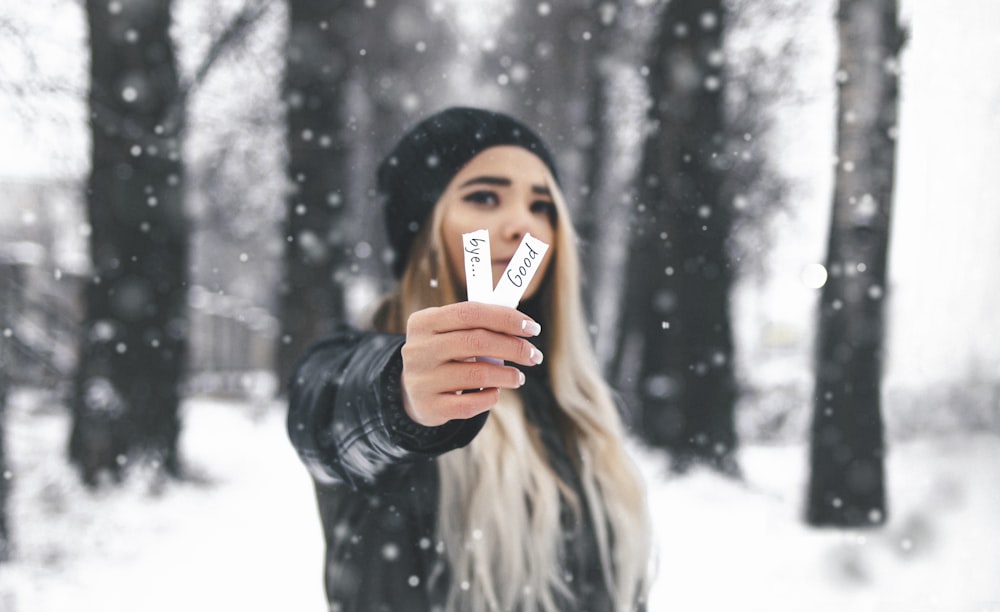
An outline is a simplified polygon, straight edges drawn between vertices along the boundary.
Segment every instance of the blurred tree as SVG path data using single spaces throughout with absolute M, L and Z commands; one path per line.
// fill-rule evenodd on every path
M 86 7 L 90 36 L 90 120 L 92 140 L 92 166 L 87 188 L 93 280 L 85 289 L 86 312 L 73 400 L 73 427 L 70 440 L 70 459 L 80 467 L 85 483 L 96 484 L 99 471 L 106 469 L 118 478 L 127 459 L 137 451 L 149 452 L 170 474 L 178 474 L 177 440 L 180 430 L 178 389 L 186 347 L 184 315 L 187 265 L 187 226 L 184 218 L 179 137 L 183 121 L 176 103 L 181 93 L 172 40 L 169 35 L 171 1 L 111 3 L 88 0 Z
M 571 0 L 566 2 L 550 3 L 516 2 L 506 6 L 509 14 L 496 31 L 495 37 L 483 49 L 481 70 L 485 81 L 498 84 L 503 109 L 532 126 L 548 143 L 559 163 L 563 187 L 574 204 L 586 174 L 585 165 L 595 137 L 591 120 L 595 74 L 594 64 L 601 53 L 599 39 L 603 27 L 593 0 Z
M 643 189 L 662 189 L 660 185 L 637 185 L 649 123 L 650 89 L 663 88 L 646 80 L 654 34 L 685 39 L 689 28 L 684 19 L 708 31 L 722 18 L 711 18 L 712 6 L 674 7 L 674 15 L 666 15 L 667 2 L 610 1 L 597 3 L 581 0 L 567 3 L 514 3 L 494 38 L 484 41 L 483 85 L 500 82 L 502 106 L 532 123 L 553 145 L 563 165 L 563 185 L 576 212 L 586 273 L 584 288 L 590 310 L 598 355 L 609 374 L 633 408 L 649 402 L 644 391 L 673 392 L 686 370 L 680 366 L 664 367 L 664 376 L 646 377 L 653 387 L 638 385 L 648 330 L 636 317 L 645 316 L 652 291 L 645 297 L 623 296 L 622 280 L 630 268 L 636 279 L 628 288 L 643 293 L 650 265 L 630 257 L 651 221 L 667 219 L 670 199 L 654 215 L 645 204 L 632 224 L 629 219 Z M 720 85 L 708 108 L 699 100 L 684 103 L 716 114 L 714 127 L 685 121 L 678 110 L 666 129 L 680 133 L 695 125 L 688 138 L 691 143 L 707 138 L 712 178 L 705 178 L 707 195 L 725 208 L 712 222 L 723 234 L 712 249 L 728 271 L 716 296 L 728 296 L 733 262 L 761 263 L 770 217 L 783 203 L 786 188 L 764 151 L 776 101 L 798 94 L 788 88 L 790 57 L 797 53 L 793 39 L 777 48 L 760 41 L 759 28 L 780 20 L 794 28 L 804 9 L 799 5 L 731 0 L 725 3 L 726 33 L 695 34 L 715 38 L 701 59 L 714 72 L 705 89 Z M 686 80 L 692 79 L 692 68 L 683 51 L 675 53 L 676 66 L 662 56 L 666 44 L 661 37 L 659 64 L 665 72 L 678 68 L 675 83 L 664 74 L 660 80 L 674 88 L 673 98 L 682 99 Z M 724 400 L 721 418 L 721 430 L 733 429 L 732 400 Z M 670 220 L 671 224 L 705 224 L 697 214 Z M 688 345 L 700 343 L 700 328 L 689 325 Z M 675 161 L 680 164 L 680 144 L 663 143 Z M 670 259 L 680 249 L 664 244 L 663 257 Z M 646 174 L 663 172 L 647 159 Z M 732 42 L 730 23 L 740 28 L 739 38 Z M 666 99 L 663 114 L 674 113 L 673 101 Z M 732 57 L 724 52 L 722 43 L 736 48 Z M 663 334 L 663 317 L 651 322 Z M 631 305 L 626 322 L 622 320 L 626 302 Z M 692 405 L 696 419 L 705 411 Z M 659 294 L 661 303 L 675 292 Z M 687 162 L 685 173 L 698 165 Z M 645 248 L 656 248 L 653 240 Z
M 642 129 L 648 107 L 647 87 L 640 72 L 662 3 L 614 0 L 600 3 L 589 0 L 556 3 L 519 2 L 509 5 L 510 14 L 497 31 L 496 40 L 488 42 L 484 57 L 485 80 L 499 81 L 503 107 L 535 127 L 552 147 L 560 164 L 561 182 L 572 209 L 581 244 L 585 277 L 584 295 L 590 312 L 598 357 L 605 364 L 611 361 L 620 324 L 620 286 L 630 244 L 628 214 L 636 199 L 635 184 L 641 160 Z
M 702 462 L 731 475 L 739 472 L 735 457 L 733 343 L 728 299 L 733 275 L 727 247 L 732 223 L 732 209 L 722 194 L 726 129 L 724 119 L 723 30 L 726 18 L 721 0 L 677 0 L 664 6 L 648 62 L 650 94 L 653 102 L 649 116 L 650 132 L 643 152 L 641 194 L 633 219 L 630 261 L 626 275 L 625 304 L 620 354 L 616 358 L 619 380 L 632 380 L 640 408 L 639 431 L 651 443 L 670 450 L 674 469 L 683 470 L 693 462 Z
M 8 333 L 9 325 L 7 317 L 11 307 L 9 300 L 13 287 L 9 277 L 12 273 L 11 267 L 0 262 L 0 562 L 8 560 L 11 554 L 10 545 L 10 534 L 7 517 L 8 500 L 11 487 L 12 472 L 8 468 L 5 448 L 6 434 L 6 408 L 9 388 L 10 384 L 9 373 L 11 369 Z
M 369 46 L 354 65 L 352 111 L 363 119 L 362 146 L 358 147 L 360 162 L 370 166 L 359 182 L 366 200 L 360 208 L 379 209 L 368 204 L 372 196 L 368 191 L 376 166 L 385 154 L 412 124 L 447 104 L 468 103 L 469 93 L 454 83 L 456 70 L 455 59 L 461 56 L 452 24 L 440 7 L 426 2 L 407 3 L 373 3 L 364 14 L 359 31 L 354 33 L 355 41 L 380 41 Z
M 276 363 L 277 375 L 284 381 L 307 344 L 328 330 L 334 321 L 346 319 L 347 310 L 344 284 L 333 280 L 351 264 L 348 202 L 351 177 L 350 141 L 355 136 L 348 112 L 348 85 L 352 65 L 361 50 L 352 35 L 358 28 L 365 8 L 362 3 L 322 2 L 311 0 L 289 0 L 289 36 L 286 48 L 283 100 L 286 106 L 288 161 L 287 170 L 292 186 L 288 196 L 285 226 L 284 280 L 280 288 L 279 303 L 281 330 Z
M 550 147 L 559 165 L 561 187 L 573 212 L 576 229 L 580 238 L 585 276 L 584 296 L 592 318 L 595 310 L 594 296 L 609 288 L 604 270 L 612 266 L 613 256 L 625 254 L 624 240 L 613 240 L 614 230 L 627 226 L 620 216 L 614 217 L 595 192 L 602 196 L 610 189 L 628 187 L 634 179 L 634 172 L 628 172 L 628 163 L 639 156 L 609 146 L 618 142 L 611 130 L 613 122 L 604 120 L 605 94 L 613 95 L 617 91 L 605 86 L 605 82 L 624 71 L 611 69 L 601 60 L 614 49 L 612 39 L 618 40 L 621 29 L 615 19 L 621 3 L 616 0 L 603 3 L 602 11 L 593 0 L 572 0 L 557 3 L 514 2 L 505 6 L 506 12 L 492 37 L 483 43 L 480 71 L 484 84 L 497 85 L 500 107 L 536 130 Z M 625 160 L 614 167 L 625 172 L 603 172 L 603 163 Z M 609 263 L 595 270 L 592 266 L 594 260 Z M 624 229 L 616 234 L 621 238 L 628 231 Z M 615 302 L 607 299 L 601 305 Z
M 8 500 L 11 488 L 12 472 L 7 468 L 5 449 L 5 431 L 7 387 L 6 375 L 0 372 L 0 563 L 9 560 L 11 555 L 11 542 L 7 516 Z M 0 339 L 0 345 L 4 341 Z
M 726 0 L 725 61 L 725 92 L 726 138 L 725 155 L 718 160 L 726 171 L 722 187 L 722 202 L 731 203 L 734 216 L 728 246 L 730 259 L 739 274 L 763 279 L 766 274 L 765 257 L 772 239 L 770 221 L 780 212 L 788 208 L 789 185 L 770 152 L 774 147 L 771 143 L 777 116 L 786 104 L 804 104 L 804 98 L 817 94 L 798 83 L 793 72 L 796 58 L 801 56 L 809 43 L 795 33 L 801 31 L 810 11 L 809 3 L 798 0 L 787 2 L 760 2 L 756 0 Z M 760 35 L 763 30 L 785 32 L 785 37 L 768 38 Z
M 622 327 L 622 284 L 632 243 L 630 213 L 637 201 L 637 178 L 640 174 L 645 128 L 650 101 L 648 87 L 641 72 L 664 3 L 603 2 L 596 7 L 595 32 L 589 63 L 592 85 L 589 92 L 591 145 L 586 159 L 587 195 L 580 218 L 581 234 L 584 245 L 584 264 L 589 273 L 587 295 L 595 333 L 595 346 L 602 365 L 612 370 Z
M 449 15 L 434 2 L 421 1 L 412 3 L 380 2 L 369 5 L 359 31 L 354 34 L 356 40 L 370 41 L 379 40 L 380 44 L 368 46 L 355 64 L 351 81 L 351 112 L 359 138 L 353 141 L 353 194 L 349 204 L 356 229 L 351 247 L 355 262 L 350 269 L 350 281 L 367 285 L 368 293 L 383 293 L 395 283 L 389 269 L 388 245 L 381 206 L 374 188 L 376 167 L 383 157 L 412 124 L 445 106 L 471 103 L 468 91 L 461 83 L 462 78 L 456 60 L 462 56 Z M 358 302 L 354 308 L 364 308 Z
M 887 257 L 894 175 L 900 51 L 906 37 L 898 22 L 897 0 L 840 0 L 837 17 L 840 60 L 838 68 L 837 165 L 827 257 L 828 280 L 823 289 L 820 303 L 807 513 L 807 520 L 811 525 L 856 526 L 883 524 L 886 518 L 883 427 L 880 398 L 883 349 Z
M 279 306 L 282 330 L 277 351 L 276 370 L 283 381 L 308 343 L 330 330 L 333 323 L 352 316 L 349 294 L 352 287 L 368 288 L 373 294 L 386 287 L 388 267 L 378 255 L 384 251 L 382 218 L 372 187 L 375 166 L 406 125 L 438 106 L 445 97 L 440 92 L 448 90 L 446 60 L 456 54 L 444 23 L 421 4 L 289 0 L 289 27 L 283 95 L 287 110 L 288 175 L 293 188 L 288 196 L 285 228 L 284 281 L 280 289 Z
M 188 96 L 234 39 L 241 37 L 266 8 L 264 3 L 247 4 L 213 42 L 190 82 L 180 82 L 171 35 L 171 0 L 151 0 L 144 2 L 102 2 L 86 1 L 91 53 L 89 94 L 92 160 L 86 193 L 93 275 L 85 290 L 85 309 L 72 402 L 73 423 L 68 452 L 87 484 L 96 485 L 103 470 L 120 480 L 125 464 L 141 455 L 171 476 L 181 474 L 177 444 L 180 431 L 179 388 L 187 348 L 186 301 L 188 265 L 188 228 L 184 211 L 181 148 Z

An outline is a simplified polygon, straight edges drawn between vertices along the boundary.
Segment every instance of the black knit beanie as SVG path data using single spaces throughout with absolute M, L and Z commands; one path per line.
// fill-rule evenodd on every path
M 540 158 L 558 181 L 558 174 L 553 157 L 538 135 L 522 123 L 503 113 L 472 108 L 452 107 L 424 119 L 405 135 L 380 164 L 377 171 L 377 187 L 383 199 L 386 225 L 390 242 L 395 254 L 393 270 L 398 279 L 406 268 L 415 237 L 429 218 L 437 201 L 452 178 L 476 155 L 488 148 L 503 145 L 513 145 L 525 148 Z

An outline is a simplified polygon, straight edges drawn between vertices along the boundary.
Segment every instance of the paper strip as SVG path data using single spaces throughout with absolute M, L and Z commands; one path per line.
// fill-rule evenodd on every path
M 464 258 L 468 301 L 501 305 L 516 308 L 520 300 L 537 271 L 549 248 L 547 244 L 528 234 L 524 237 L 495 289 L 493 285 L 492 258 L 488 231 L 484 228 L 463 235 Z M 494 358 L 479 356 L 476 360 L 502 365 L 502 361 Z
M 520 300 L 537 271 L 548 250 L 549 246 L 528 233 L 523 239 L 496 286 L 492 296 L 492 303 L 516 308 Z
M 493 287 L 493 276 L 490 244 L 488 230 L 482 229 L 463 234 L 464 257 L 468 300 L 472 302 L 487 303 L 492 303 Z M 503 366 L 503 361 L 493 358 L 479 356 L 476 361 L 483 361 Z
M 487 229 L 481 229 L 463 235 L 464 256 L 467 290 L 468 300 L 473 302 L 492 303 L 493 285 L 493 275 L 489 235 Z

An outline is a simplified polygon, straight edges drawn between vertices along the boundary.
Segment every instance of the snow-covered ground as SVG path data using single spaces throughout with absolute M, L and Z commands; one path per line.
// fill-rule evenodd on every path
M 22 392 L 13 395 L 8 414 L 8 441 L 15 486 L 11 510 L 17 541 L 16 560 L 0 566 L 0 612 L 239 610 L 250 612 L 276 610 L 317 611 L 325 609 L 321 578 L 322 543 L 309 480 L 285 437 L 281 404 L 262 407 L 204 398 L 190 399 L 185 406 L 184 453 L 197 478 L 181 483 L 158 484 L 137 473 L 122 488 L 104 487 L 95 493 L 82 489 L 63 459 L 68 423 L 64 410 L 43 394 Z M 1000 439 L 994 434 L 968 434 L 961 436 L 922 438 L 891 445 L 887 466 L 891 518 L 885 527 L 866 531 L 809 529 L 800 520 L 807 450 L 803 443 L 746 446 L 740 453 L 747 480 L 741 484 L 699 471 L 680 477 L 667 475 L 658 457 L 638 448 L 635 453 L 646 475 L 658 535 L 659 571 L 653 590 L 650 611 L 1000 612 Z

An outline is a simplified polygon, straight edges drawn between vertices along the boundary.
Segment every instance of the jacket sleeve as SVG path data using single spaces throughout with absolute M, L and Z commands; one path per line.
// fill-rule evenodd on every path
M 288 386 L 289 407 L 287 425 L 291 441 L 315 480 L 321 484 L 346 483 L 356 490 L 378 486 L 380 479 L 402 475 L 414 461 L 431 459 L 443 453 L 468 444 L 481 429 L 487 417 L 486 413 L 467 420 L 455 420 L 436 427 L 424 427 L 411 420 L 403 409 L 400 382 L 402 363 L 400 351 L 406 336 L 364 332 L 342 327 L 332 335 L 313 344 L 296 367 Z

